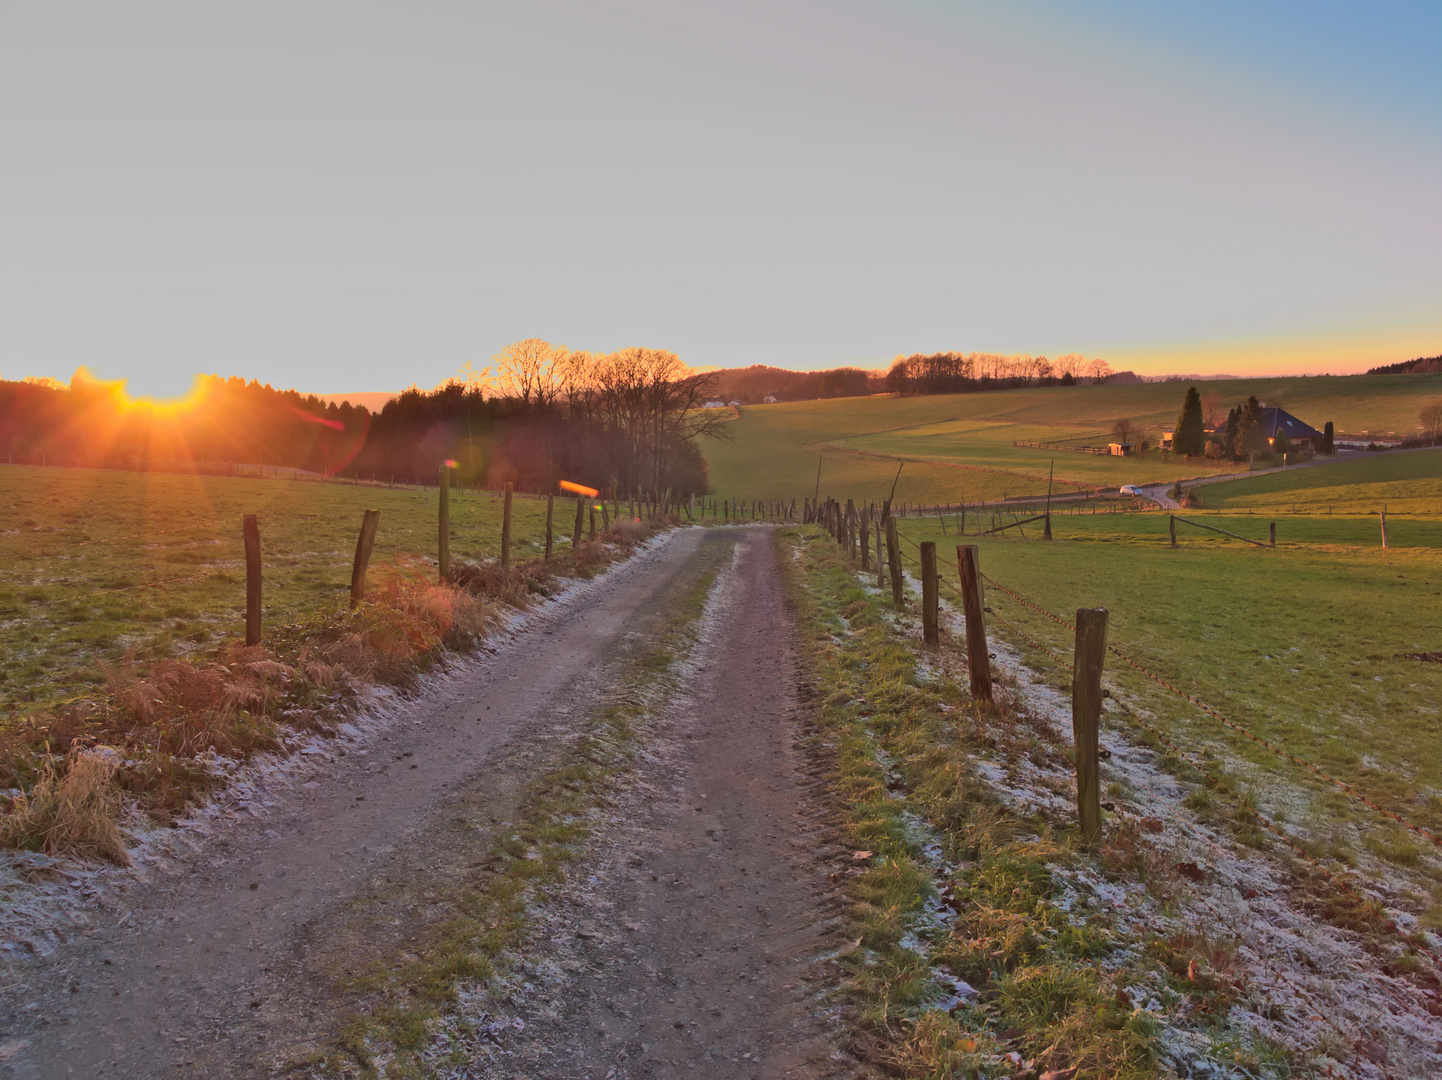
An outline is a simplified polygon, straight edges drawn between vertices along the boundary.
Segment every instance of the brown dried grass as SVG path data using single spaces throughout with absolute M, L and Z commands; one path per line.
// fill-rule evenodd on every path
M 63 773 L 57 772 L 53 759 L 46 760 L 41 777 L 29 794 L 20 794 L 0 820 L 0 846 L 106 859 L 122 866 L 130 862 L 118 824 L 123 808 L 122 793 L 114 778 L 121 761 L 118 751 L 108 747 L 96 747 L 74 753 Z

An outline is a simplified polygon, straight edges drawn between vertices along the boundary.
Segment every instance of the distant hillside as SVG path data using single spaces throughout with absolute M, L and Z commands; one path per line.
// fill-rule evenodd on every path
M 721 369 L 712 373 L 720 400 L 729 401 L 738 400 L 746 404 L 761 404 L 769 395 L 780 401 L 792 401 L 861 396 L 886 390 L 884 376 L 878 373 L 850 367 L 813 371 L 793 371 L 759 364 L 743 368 Z
M 1429 358 L 1421 358 L 1373 368 L 1368 370 L 1367 375 L 1402 374 L 1423 374 L 1442 373 L 1442 355 Z

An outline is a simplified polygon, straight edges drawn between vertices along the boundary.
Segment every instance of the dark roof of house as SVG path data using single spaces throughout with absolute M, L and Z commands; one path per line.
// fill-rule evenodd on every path
M 1261 410 L 1263 431 L 1268 439 L 1274 439 L 1279 429 L 1285 432 L 1289 440 L 1305 439 L 1309 438 L 1319 440 L 1324 437 L 1322 433 L 1279 407 L 1265 407 Z M 1215 434 L 1225 432 L 1225 424 L 1213 430 Z
M 1285 432 L 1289 440 L 1301 438 L 1322 439 L 1323 434 L 1279 407 L 1271 407 L 1262 409 L 1262 427 L 1269 439 L 1275 438 L 1279 430 Z

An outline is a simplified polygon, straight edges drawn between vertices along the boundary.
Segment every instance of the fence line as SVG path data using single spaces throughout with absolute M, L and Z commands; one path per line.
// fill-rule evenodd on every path
M 1369 808 L 1385 816 L 1438 846 L 1442 846 L 1442 838 L 1424 827 L 1414 824 L 1401 815 L 1380 805 L 1345 782 L 1333 776 L 1309 760 L 1299 757 L 1278 744 L 1256 734 L 1245 726 L 1230 720 L 1209 704 L 1192 694 L 1177 687 L 1121 651 L 1117 646 L 1108 643 L 1108 651 L 1135 670 L 1173 694 L 1184 699 L 1226 727 L 1293 764 L 1304 767 L 1320 779 L 1334 786 Z M 1060 625 L 1074 631 L 1072 624 L 1032 602 L 1027 600 L 989 576 L 983 575 L 986 581 L 997 589 L 1023 605 L 1045 615 Z

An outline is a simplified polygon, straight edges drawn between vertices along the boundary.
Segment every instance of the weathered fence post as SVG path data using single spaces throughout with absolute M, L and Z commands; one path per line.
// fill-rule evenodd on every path
M 877 589 L 883 588 L 885 584 L 886 566 L 886 561 L 883 554 L 883 522 L 879 517 L 875 523 L 876 555 L 875 563 L 877 576 Z
M 926 644 L 940 644 L 939 624 L 939 585 L 937 573 L 936 544 L 932 541 L 925 541 L 920 544 L 920 553 L 922 580 L 922 597 L 923 639 Z
M 588 500 L 588 506 L 589 528 L 588 538 L 593 541 L 596 539 L 597 534 L 595 505 Z
M 1381 537 L 1381 545 L 1384 549 L 1388 548 L 1387 519 L 1387 513 L 1385 504 L 1380 513 Z
M 894 606 L 900 608 L 903 603 L 903 581 L 896 518 L 888 517 L 886 522 L 887 556 Z
M 350 607 L 355 608 L 363 600 L 368 565 L 372 552 L 378 526 L 379 509 L 371 509 L 364 512 L 363 520 L 355 551 L 350 594 Z
M 501 566 L 504 571 L 509 569 L 510 565 L 511 522 L 512 516 L 513 484 L 508 481 L 504 484 L 503 495 L 503 515 L 501 537 Z
M 1103 700 L 1100 682 L 1106 646 L 1108 612 L 1103 608 L 1077 610 L 1073 681 L 1073 723 L 1076 758 L 1078 812 L 1083 839 L 1090 846 L 1101 839 L 1100 781 L 1099 772 L 1099 724 Z
M 449 467 L 443 464 L 440 468 L 438 478 L 439 507 L 438 522 L 438 559 L 440 579 L 444 581 L 449 574 Z
M 548 561 L 552 557 L 553 549 L 554 494 L 550 493 L 547 497 L 547 508 L 545 530 L 545 557 Z
M 978 549 L 977 545 L 958 545 L 957 549 L 958 569 L 962 588 L 971 694 L 975 700 L 989 703 L 993 701 L 989 651 L 984 621 L 984 600 L 983 585 L 979 568 Z
M 260 541 L 257 515 L 243 515 L 243 536 L 247 570 L 246 603 L 246 646 L 259 645 L 261 638 L 261 606 L 262 590 Z
M 848 497 L 845 514 L 845 538 L 848 559 L 855 559 L 855 507 L 853 499 Z
M 610 519 L 608 509 L 603 497 L 600 503 L 602 514 L 602 529 L 605 533 L 610 530 Z
M 1272 521 L 1269 525 L 1269 546 L 1275 547 L 1276 539 L 1276 523 Z
M 1170 543 L 1172 548 L 1177 548 L 1175 521 L 1175 516 L 1169 514 L 1169 523 Z
M 861 568 L 864 573 L 870 571 L 870 547 L 871 513 L 869 508 L 863 510 L 861 514 L 860 530 L 861 552 Z
M 574 525 L 572 538 L 573 554 L 577 551 L 581 542 L 584 522 L 584 498 L 577 494 Z

